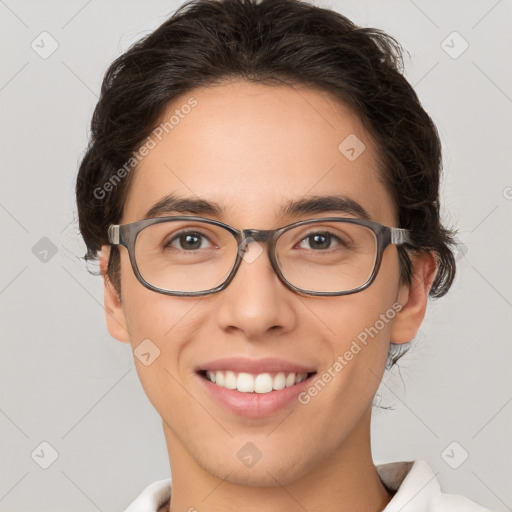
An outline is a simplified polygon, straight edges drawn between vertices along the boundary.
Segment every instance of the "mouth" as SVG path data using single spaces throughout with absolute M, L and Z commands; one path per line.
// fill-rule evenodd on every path
M 208 363 L 196 369 L 196 374 L 200 379 L 207 394 L 218 405 L 237 415 L 253 418 L 265 417 L 276 413 L 286 407 L 299 404 L 296 396 L 308 386 L 318 371 L 310 367 L 275 359 L 254 360 L 243 358 L 229 358 Z
M 236 390 L 241 393 L 254 393 L 265 394 L 291 387 L 301 383 L 316 374 L 317 371 L 296 373 L 294 372 L 265 372 L 256 374 L 252 374 L 247 372 L 236 372 L 229 370 L 219 370 L 215 371 L 201 370 L 197 373 L 205 379 L 219 387 L 232 390 Z

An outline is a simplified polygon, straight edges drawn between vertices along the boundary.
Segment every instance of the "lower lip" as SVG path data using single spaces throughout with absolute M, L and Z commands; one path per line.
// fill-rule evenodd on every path
M 250 418 L 258 418 L 268 416 L 278 412 L 295 400 L 298 403 L 297 397 L 310 383 L 315 374 L 311 374 L 308 378 L 301 382 L 292 386 L 266 393 L 246 393 L 231 389 L 221 387 L 213 383 L 206 378 L 198 375 L 206 389 L 216 402 L 238 415 Z

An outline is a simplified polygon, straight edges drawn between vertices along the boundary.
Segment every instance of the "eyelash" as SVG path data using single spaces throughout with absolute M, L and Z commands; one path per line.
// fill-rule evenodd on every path
M 312 231 L 301 238 L 297 245 L 299 245 L 306 240 L 310 239 L 315 236 L 320 235 L 325 236 L 329 236 L 331 241 L 336 241 L 339 246 L 347 247 L 348 243 L 339 237 L 334 234 L 327 231 Z M 189 231 L 177 232 L 168 242 L 164 242 L 164 248 L 171 247 L 172 242 L 176 241 L 180 241 L 181 237 L 192 236 L 208 240 L 211 245 L 212 242 L 208 236 L 204 234 L 197 231 Z M 196 252 L 194 251 L 189 251 L 182 249 L 178 249 L 187 252 Z M 313 248 L 308 250 L 314 250 Z

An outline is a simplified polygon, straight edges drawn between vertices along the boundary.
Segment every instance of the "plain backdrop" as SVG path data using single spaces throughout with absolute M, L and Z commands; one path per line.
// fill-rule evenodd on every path
M 1 106 L 0 271 L 1 378 L 0 413 L 0 508 L 3 512 L 122 511 L 149 482 L 170 476 L 160 419 L 146 398 L 137 379 L 129 347 L 110 338 L 105 328 L 101 278 L 91 275 L 81 258 L 85 250 L 77 229 L 74 186 L 77 167 L 87 143 L 90 119 L 107 65 L 137 39 L 157 27 L 182 3 L 174 1 L 0 0 L 0 102 Z M 512 5 L 511 0 L 449 1 L 404 0 L 334 1 L 316 3 L 337 10 L 362 25 L 380 28 L 395 36 L 406 48 L 406 75 L 439 128 L 444 148 L 443 213 L 446 223 L 459 227 L 458 275 L 449 296 L 432 302 L 414 348 L 383 382 L 373 422 L 373 449 L 376 463 L 421 458 L 428 460 L 447 492 L 459 493 L 499 511 L 512 510 L 511 403 L 512 254 L 511 233 L 512 194 L 511 151 L 512 69 L 510 65 Z

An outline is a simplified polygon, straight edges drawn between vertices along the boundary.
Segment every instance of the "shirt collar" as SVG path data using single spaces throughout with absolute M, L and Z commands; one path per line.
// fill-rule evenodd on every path
M 383 512 L 424 512 L 458 510 L 463 510 L 467 512 L 491 512 L 487 509 L 482 507 L 462 496 L 443 494 L 438 481 L 437 476 L 426 462 L 422 460 L 395 462 L 375 466 L 382 482 L 390 491 L 395 493 Z M 146 487 L 138 497 L 129 506 L 124 512 L 157 512 L 160 507 L 171 498 L 171 479 L 165 479 L 153 483 Z

